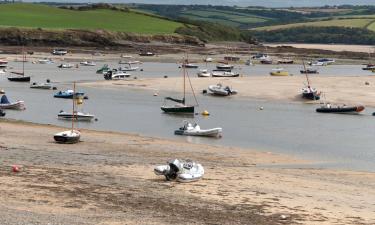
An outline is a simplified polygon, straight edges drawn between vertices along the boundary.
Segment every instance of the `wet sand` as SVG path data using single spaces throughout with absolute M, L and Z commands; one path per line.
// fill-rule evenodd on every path
M 220 83 L 231 87 L 239 92 L 238 95 L 235 96 L 277 101 L 298 102 L 306 102 L 301 97 L 301 89 L 307 81 L 305 75 L 299 75 L 284 77 L 260 76 L 253 76 L 249 75 L 244 77 L 234 78 L 200 78 L 194 77 L 190 78 L 196 93 L 200 94 L 202 90 L 207 89 L 209 85 Z M 374 107 L 375 89 L 375 76 L 347 76 L 343 77 L 335 76 L 328 76 L 310 75 L 310 81 L 313 87 L 324 93 L 326 101 L 337 104 L 355 104 L 353 105 L 361 104 Z M 168 78 L 145 78 L 131 79 L 123 81 L 99 81 L 81 84 L 92 87 L 105 88 L 136 88 L 150 90 L 156 93 L 165 91 L 172 92 L 182 92 L 183 82 L 183 78 L 173 77 Z M 369 81 L 369 85 L 364 84 Z M 313 101 L 306 101 L 311 103 Z
M 59 127 L 1 120 L 0 127 L 0 169 L 1 183 L 0 218 L 1 224 L 169 224 L 178 222 L 182 224 L 355 224 L 375 223 L 375 174 L 371 173 L 322 169 L 314 169 L 311 163 L 288 156 L 246 149 L 207 146 L 114 132 L 82 131 L 82 142 L 75 145 L 62 145 L 53 143 L 52 135 L 64 129 Z M 153 174 L 153 167 L 175 157 L 197 160 L 205 167 L 206 173 L 203 179 L 194 183 L 184 184 L 169 182 Z M 21 172 L 17 173 L 10 172 L 13 164 L 22 165 Z M 280 215 L 285 215 L 286 219 L 281 219 Z

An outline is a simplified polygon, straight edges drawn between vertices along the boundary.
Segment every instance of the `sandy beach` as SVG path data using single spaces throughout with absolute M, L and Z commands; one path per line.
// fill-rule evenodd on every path
M 1 224 L 172 224 L 177 220 L 181 224 L 375 224 L 375 173 L 313 169 L 313 162 L 307 162 L 288 156 L 246 149 L 206 146 L 120 133 L 83 130 L 82 142 L 75 145 L 62 145 L 53 143 L 52 134 L 63 129 L 58 127 L 19 122 L 1 121 L 0 161 L 1 191 L 0 212 Z M 204 179 L 194 183 L 184 184 L 166 181 L 161 177 L 154 176 L 153 167 L 172 158 L 189 158 L 198 161 L 204 165 L 206 172 Z M 15 164 L 21 166 L 20 173 L 13 173 L 10 167 Z
M 284 43 L 282 44 L 265 44 L 265 45 L 270 47 L 285 46 L 290 46 L 296 48 L 312 49 L 316 49 L 329 50 L 339 52 L 345 51 L 356 52 L 372 53 L 374 50 L 374 46 L 368 45 L 354 45 L 334 44 L 312 44 L 294 43 L 288 44 L 290 43 Z
M 194 77 L 190 78 L 196 93 L 201 94 L 203 89 L 207 89 L 209 85 L 220 83 L 231 87 L 239 92 L 237 96 L 232 96 L 232 98 L 239 97 L 243 97 L 276 101 L 299 102 L 306 102 L 301 97 L 301 89 L 306 81 L 305 75 L 298 75 L 286 77 L 258 76 L 249 76 L 251 75 L 237 78 L 200 78 Z M 324 77 L 317 75 L 311 75 L 310 79 L 312 86 L 323 92 L 327 102 L 338 104 L 362 104 L 366 106 L 375 106 L 374 97 L 375 99 L 375 77 L 371 76 L 362 76 L 342 77 L 336 76 Z M 167 91 L 168 92 L 182 92 L 183 82 L 183 78 L 173 77 L 169 78 L 145 78 L 131 79 L 124 81 L 100 81 L 81 84 L 86 86 L 102 88 L 134 88 L 150 90 L 156 93 Z M 369 85 L 364 84 L 369 81 Z M 312 103 L 312 100 L 307 102 Z

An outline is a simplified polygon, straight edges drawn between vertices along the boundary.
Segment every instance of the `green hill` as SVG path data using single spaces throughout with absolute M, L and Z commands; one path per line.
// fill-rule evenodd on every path
M 96 30 L 101 29 L 111 31 L 117 31 L 144 34 L 169 34 L 174 33 L 177 28 L 182 26 L 182 23 L 172 21 L 142 14 L 131 11 L 127 12 L 105 9 L 100 9 L 81 11 L 62 9 L 45 5 L 24 3 L 17 3 L 15 4 L 0 4 L 0 26 L 5 27 L 37 28 L 50 29 L 77 29 Z

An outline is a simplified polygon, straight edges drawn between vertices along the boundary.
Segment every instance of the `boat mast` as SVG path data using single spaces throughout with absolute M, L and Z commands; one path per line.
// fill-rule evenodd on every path
M 26 60 L 26 56 L 24 50 L 24 46 L 22 46 L 22 70 L 23 68 L 22 72 L 22 76 L 26 75 L 24 73 L 24 65 Z
M 302 58 L 303 67 L 304 67 L 305 74 L 307 81 L 308 87 L 310 90 L 310 82 L 308 77 L 308 73 L 306 68 L 304 60 Z
M 73 82 L 73 99 L 72 103 L 73 101 L 72 109 L 73 107 L 72 118 L 72 133 L 74 129 L 74 125 L 75 109 L 75 103 L 76 95 L 75 86 L 75 82 Z
M 183 61 L 183 66 L 182 64 L 183 70 L 183 79 L 184 77 L 183 82 L 183 104 L 185 104 L 186 90 L 186 63 L 187 59 L 185 59 Z M 186 57 L 187 58 L 187 54 Z

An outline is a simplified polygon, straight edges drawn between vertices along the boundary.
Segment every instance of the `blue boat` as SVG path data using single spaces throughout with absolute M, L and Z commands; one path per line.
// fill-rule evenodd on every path
M 84 93 L 82 92 L 76 92 L 75 94 L 73 90 L 67 90 L 65 91 L 61 91 L 57 92 L 54 96 L 55 98 L 59 98 L 72 99 L 74 94 L 75 96 L 76 94 L 76 97 L 84 96 Z

